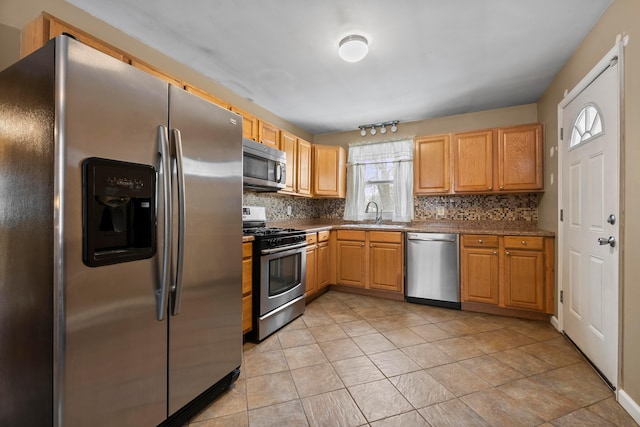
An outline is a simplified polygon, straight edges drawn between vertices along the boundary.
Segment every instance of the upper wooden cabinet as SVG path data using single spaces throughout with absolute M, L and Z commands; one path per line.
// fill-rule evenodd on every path
M 311 169 L 312 147 L 310 143 L 291 134 L 285 131 L 281 131 L 280 142 L 279 149 L 286 153 L 286 179 L 285 188 L 279 192 L 281 193 L 311 197 Z
M 229 104 L 219 98 L 193 86 L 186 84 L 185 86 L 185 90 L 190 93 L 194 94 L 208 101 L 225 109 L 230 109 Z
M 454 192 L 488 192 L 493 190 L 493 130 L 487 130 L 485 131 L 458 133 L 453 135 Z
M 297 161 L 297 194 L 305 196 L 311 196 L 311 181 L 312 159 L 312 144 L 302 139 L 298 138 Z
M 130 62 L 131 65 L 148 73 L 168 83 L 180 88 L 184 88 L 184 83 L 177 79 L 161 71 L 154 67 L 136 59 L 131 59 Z
M 414 141 L 414 194 L 431 194 L 448 193 L 451 191 L 450 178 L 450 134 L 416 138 Z
M 497 133 L 498 147 L 498 189 L 502 191 L 516 190 L 543 190 L 543 160 L 542 123 L 498 129 Z
M 231 106 L 230 110 L 242 116 L 243 120 L 243 137 L 251 140 L 258 141 L 258 121 L 257 117 L 245 111 L 234 106 Z
M 332 146 L 313 144 L 313 195 L 319 197 L 331 197 L 344 198 L 346 195 L 346 152 L 344 148 L 339 146 Z
M 43 46 L 49 40 L 64 33 L 71 35 L 82 42 L 121 61 L 130 62 L 122 51 L 108 44 L 98 40 L 85 32 L 62 21 L 48 14 L 43 13 L 24 27 L 21 34 L 21 39 L 20 58 L 24 57 Z
M 297 162 L 298 142 L 298 138 L 294 135 L 282 130 L 281 134 L 280 145 L 279 149 L 285 152 L 286 158 L 285 188 L 279 192 L 286 193 L 295 193 L 297 188 Z
M 258 120 L 258 142 L 272 147 L 277 149 L 280 145 L 280 136 L 281 130 L 277 127 L 267 122 L 262 120 Z

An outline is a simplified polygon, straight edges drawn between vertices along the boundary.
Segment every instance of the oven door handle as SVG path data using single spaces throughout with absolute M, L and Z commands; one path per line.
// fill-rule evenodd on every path
M 283 253 L 283 254 L 289 251 L 293 251 L 297 249 L 303 248 L 307 246 L 307 245 L 306 241 L 302 243 L 290 246 L 282 247 L 278 248 L 261 250 L 261 255 L 267 255 L 279 253 Z

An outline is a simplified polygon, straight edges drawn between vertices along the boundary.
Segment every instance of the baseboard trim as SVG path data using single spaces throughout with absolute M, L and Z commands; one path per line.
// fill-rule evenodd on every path
M 640 405 L 633 400 L 624 390 L 620 389 L 617 394 L 618 400 L 621 405 L 629 414 L 633 418 L 636 423 L 640 424 Z
M 551 316 L 550 322 L 553 327 L 560 332 L 562 332 L 562 330 L 560 328 L 559 322 L 556 316 Z

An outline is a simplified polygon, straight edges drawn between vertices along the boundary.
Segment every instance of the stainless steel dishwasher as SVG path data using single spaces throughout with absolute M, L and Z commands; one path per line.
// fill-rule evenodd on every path
M 460 309 L 459 251 L 459 234 L 413 233 L 406 233 L 406 298 L 407 302 L 419 303 L 450 308 Z

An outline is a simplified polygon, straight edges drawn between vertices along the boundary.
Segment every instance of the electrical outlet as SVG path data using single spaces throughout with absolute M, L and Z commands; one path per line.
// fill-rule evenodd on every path
M 443 206 L 439 206 L 438 208 L 437 206 L 437 217 L 444 217 L 445 215 L 445 210 Z
M 292 208 L 289 204 L 287 207 L 287 215 L 290 216 L 292 215 Z

